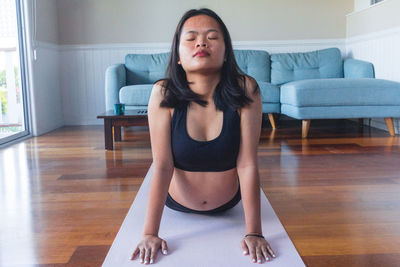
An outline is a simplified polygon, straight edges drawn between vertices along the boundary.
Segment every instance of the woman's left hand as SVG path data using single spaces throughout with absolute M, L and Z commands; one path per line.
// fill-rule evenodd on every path
M 241 245 L 243 252 L 244 255 L 248 255 L 250 252 L 250 258 L 253 263 L 258 262 L 258 263 L 262 263 L 264 257 L 267 262 L 271 259 L 271 255 L 274 259 L 276 257 L 275 256 L 274 252 L 267 241 L 264 238 L 255 236 L 247 236 L 241 241 Z

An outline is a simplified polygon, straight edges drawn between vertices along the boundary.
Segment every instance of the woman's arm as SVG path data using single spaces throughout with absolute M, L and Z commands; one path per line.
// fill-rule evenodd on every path
M 156 83 L 152 89 L 148 107 L 148 114 L 149 128 L 153 161 L 153 168 L 147 204 L 146 211 L 145 222 L 143 231 L 143 235 L 158 235 L 161 218 L 168 192 L 174 169 L 171 149 L 170 136 L 170 125 L 171 117 L 169 109 L 158 106 L 164 97 L 161 92 L 163 88 L 160 83 Z
M 246 233 L 262 233 L 262 229 L 260 211 L 260 179 L 258 169 L 257 151 L 260 137 L 262 118 L 262 106 L 261 93 L 257 83 L 252 77 L 246 75 L 246 95 L 254 101 L 241 109 L 241 141 L 237 163 L 237 169 L 241 187 L 241 193 L 243 206 L 245 215 L 246 227 Z

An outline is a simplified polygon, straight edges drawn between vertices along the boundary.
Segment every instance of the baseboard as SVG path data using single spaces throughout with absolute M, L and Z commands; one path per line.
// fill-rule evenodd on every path
M 363 125 L 367 125 L 367 126 L 376 128 L 389 132 L 386 124 L 383 118 L 364 118 L 363 121 Z M 393 122 L 395 130 L 395 133 L 398 134 L 400 133 L 400 118 L 393 118 Z M 348 119 L 350 120 L 358 122 L 358 119 Z

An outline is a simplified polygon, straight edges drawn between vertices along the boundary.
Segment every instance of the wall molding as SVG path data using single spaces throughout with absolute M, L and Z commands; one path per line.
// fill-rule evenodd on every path
M 384 130 L 388 132 L 387 126 L 384 120 L 385 119 L 381 119 L 373 118 L 372 117 L 370 126 L 376 128 Z M 395 132 L 396 134 L 400 134 L 400 119 L 393 119 L 394 129 L 395 127 Z M 364 125 L 368 125 L 368 119 L 365 119 L 364 121 Z
M 32 49 L 42 48 L 43 49 L 47 49 L 55 51 L 60 51 L 60 45 L 48 42 L 36 41 L 36 45 L 31 47 L 33 48 Z
M 400 33 L 400 27 L 395 27 L 390 29 L 389 29 L 366 34 L 359 35 L 345 39 L 346 47 L 349 45 L 358 43 L 371 40 L 373 39 L 377 39 L 381 38 L 390 37 L 391 35 L 398 34 Z
M 331 47 L 335 46 L 344 50 L 346 38 L 340 38 L 338 39 L 333 39 L 289 40 L 276 40 L 254 41 L 234 41 L 233 44 L 234 49 L 255 49 L 255 47 L 265 50 L 268 48 L 274 51 L 280 48 L 289 48 L 296 51 L 300 51 L 307 50 L 313 47 L 318 47 L 319 50 L 321 46 Z M 170 51 L 171 43 L 166 42 L 158 43 L 116 43 L 112 44 L 108 43 L 103 44 L 75 45 L 57 45 L 41 42 L 37 42 L 44 45 L 57 46 L 60 51 L 67 51 L 74 50 L 72 51 L 85 50 L 106 50 L 110 49 L 117 50 L 133 50 L 144 51 L 147 53 L 156 53 L 157 51 L 161 51 L 165 52 Z

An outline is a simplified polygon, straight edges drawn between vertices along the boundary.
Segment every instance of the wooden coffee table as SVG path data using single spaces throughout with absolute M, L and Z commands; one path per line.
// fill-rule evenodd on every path
M 105 145 L 105 149 L 109 150 L 113 150 L 113 141 L 121 141 L 121 126 L 127 127 L 128 126 L 147 126 L 148 124 L 147 109 L 139 109 L 137 110 L 125 110 L 125 113 L 122 115 L 115 115 L 113 110 L 110 110 L 101 114 L 96 117 L 99 119 L 104 119 L 104 129 Z M 114 132 L 114 138 L 112 137 Z

